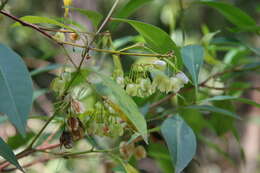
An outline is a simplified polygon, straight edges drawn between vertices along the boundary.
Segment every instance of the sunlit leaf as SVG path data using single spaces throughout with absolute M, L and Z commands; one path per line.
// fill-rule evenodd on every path
M 151 49 L 156 52 L 161 53 L 168 53 L 172 51 L 176 52 L 174 53 L 178 52 L 178 49 L 176 45 L 172 40 L 168 34 L 166 32 L 159 28 L 150 24 L 144 23 L 139 21 L 115 18 L 113 18 L 113 21 L 125 22 L 130 24 L 139 34 L 143 36 L 146 42 Z

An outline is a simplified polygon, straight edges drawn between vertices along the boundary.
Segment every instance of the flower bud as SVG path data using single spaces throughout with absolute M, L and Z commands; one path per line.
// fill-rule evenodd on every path
M 58 41 L 59 42 L 64 42 L 65 41 L 65 37 L 64 33 L 60 32 L 58 32 L 54 35 L 54 39 Z
M 159 60 L 155 60 L 153 63 L 154 67 L 160 70 L 164 70 L 165 69 L 167 64 L 166 63 L 165 61 Z

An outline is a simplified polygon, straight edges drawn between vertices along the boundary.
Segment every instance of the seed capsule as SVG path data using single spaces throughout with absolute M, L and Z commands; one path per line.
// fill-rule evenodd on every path
M 79 39 L 79 35 L 76 33 L 71 33 L 70 35 L 70 39 L 71 41 L 75 41 Z
M 69 117 L 67 121 L 67 123 L 69 127 L 70 131 L 73 131 L 71 132 L 76 131 L 77 131 L 79 127 L 79 119 L 75 117 Z
M 140 145 L 136 147 L 134 153 L 135 158 L 138 160 L 140 160 L 146 157 L 147 153 L 146 155 L 146 151 L 144 147 Z
M 72 135 L 71 133 L 67 131 L 63 131 L 62 136 L 61 134 L 60 141 L 61 147 L 63 146 L 67 149 L 71 149 L 73 145 L 73 140 Z

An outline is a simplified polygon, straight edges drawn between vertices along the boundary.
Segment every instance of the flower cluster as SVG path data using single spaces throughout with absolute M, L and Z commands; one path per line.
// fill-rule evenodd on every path
M 121 76 L 117 76 L 115 79 L 116 82 L 125 89 L 127 94 L 131 96 L 146 97 L 151 95 L 155 93 L 156 91 L 157 90 L 161 92 L 170 93 L 168 92 L 173 92 L 177 93 L 183 86 L 189 82 L 189 80 L 186 75 L 182 72 L 180 72 L 175 75 L 170 77 L 165 74 L 164 71 L 166 68 L 166 62 L 162 60 L 157 59 L 153 59 L 148 62 L 150 63 L 143 64 L 143 62 L 136 64 L 135 63 L 132 67 L 129 75 L 125 77 Z M 152 73 L 153 75 L 150 74 Z
M 97 102 L 95 105 L 94 111 L 93 111 L 86 117 L 87 119 L 86 125 L 88 134 L 96 135 L 100 136 L 117 137 L 122 136 L 124 132 L 124 128 L 126 124 L 122 123 L 124 122 L 122 121 L 114 110 L 106 104 L 104 104 L 101 102 Z

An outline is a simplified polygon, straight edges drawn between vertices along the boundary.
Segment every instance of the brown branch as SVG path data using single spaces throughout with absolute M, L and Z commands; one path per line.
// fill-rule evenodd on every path
M 16 157 L 18 159 L 20 159 L 29 155 L 36 152 L 41 151 L 52 149 L 56 148 L 60 146 L 59 142 L 58 144 L 52 144 L 44 145 L 40 146 L 35 149 L 32 148 L 30 149 L 25 150 L 17 154 Z M 5 168 L 9 166 L 10 164 L 9 162 L 5 161 L 1 163 L 0 166 L 0 172 Z

